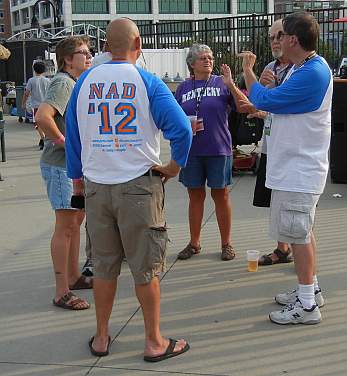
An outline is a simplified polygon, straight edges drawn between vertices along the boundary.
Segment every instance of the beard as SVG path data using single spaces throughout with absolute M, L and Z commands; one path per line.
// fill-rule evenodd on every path
M 272 55 L 274 59 L 278 59 L 282 57 L 283 55 L 283 54 L 282 50 L 278 49 L 274 50 L 272 50 Z

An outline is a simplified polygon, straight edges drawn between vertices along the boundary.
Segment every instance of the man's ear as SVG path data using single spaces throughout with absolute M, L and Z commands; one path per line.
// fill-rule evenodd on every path
M 142 45 L 141 41 L 141 37 L 139 36 L 137 36 L 134 40 L 134 46 L 136 50 L 141 50 Z

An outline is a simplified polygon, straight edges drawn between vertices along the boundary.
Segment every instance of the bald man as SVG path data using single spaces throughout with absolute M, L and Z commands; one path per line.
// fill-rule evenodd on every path
M 112 57 L 112 61 L 95 67 L 86 72 L 77 83 L 71 98 L 67 118 L 66 154 L 68 175 L 74 180 L 74 195 L 86 195 L 86 211 L 88 232 L 90 236 L 94 266 L 94 291 L 97 325 L 96 334 L 89 340 L 89 349 L 94 356 L 108 356 L 111 339 L 108 326 L 116 291 L 118 276 L 125 256 L 135 282 L 135 290 L 143 312 L 145 328 L 144 361 L 156 362 L 179 355 L 187 351 L 190 345 L 184 340 L 165 339 L 160 333 L 160 297 L 159 274 L 164 271 L 166 247 L 168 238 L 164 210 L 164 195 L 163 182 L 177 175 L 181 167 L 185 166 L 192 139 L 192 133 L 189 121 L 165 84 L 159 79 L 135 65 L 141 51 L 141 40 L 137 26 L 130 19 L 120 18 L 110 23 L 107 29 L 107 41 Z M 171 161 L 162 167 L 159 157 L 160 150 L 160 130 L 171 145 Z

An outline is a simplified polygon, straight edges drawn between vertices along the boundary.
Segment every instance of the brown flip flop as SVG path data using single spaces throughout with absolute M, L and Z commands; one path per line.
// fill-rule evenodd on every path
M 177 340 L 170 338 L 169 339 L 169 344 L 166 350 L 163 354 L 156 356 L 144 356 L 144 360 L 148 362 L 157 362 L 174 357 L 184 353 L 190 349 L 190 347 L 188 343 L 186 343 L 185 347 L 182 349 L 178 351 L 174 352 L 174 349 L 177 342 Z
M 94 336 L 92 336 L 89 341 L 88 343 L 91 354 L 98 357 L 101 357 L 109 355 L 109 349 L 111 341 L 111 337 L 109 335 L 108 338 L 108 342 L 107 346 L 106 351 L 97 351 L 94 349 L 92 345 L 94 340 Z

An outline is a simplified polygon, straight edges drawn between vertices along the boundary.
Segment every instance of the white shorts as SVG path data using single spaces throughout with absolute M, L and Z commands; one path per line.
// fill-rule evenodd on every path
M 291 244 L 308 244 L 311 240 L 310 236 L 314 222 L 315 212 L 320 195 L 316 194 L 284 191 L 272 190 L 271 198 L 269 235 L 273 240 Z

